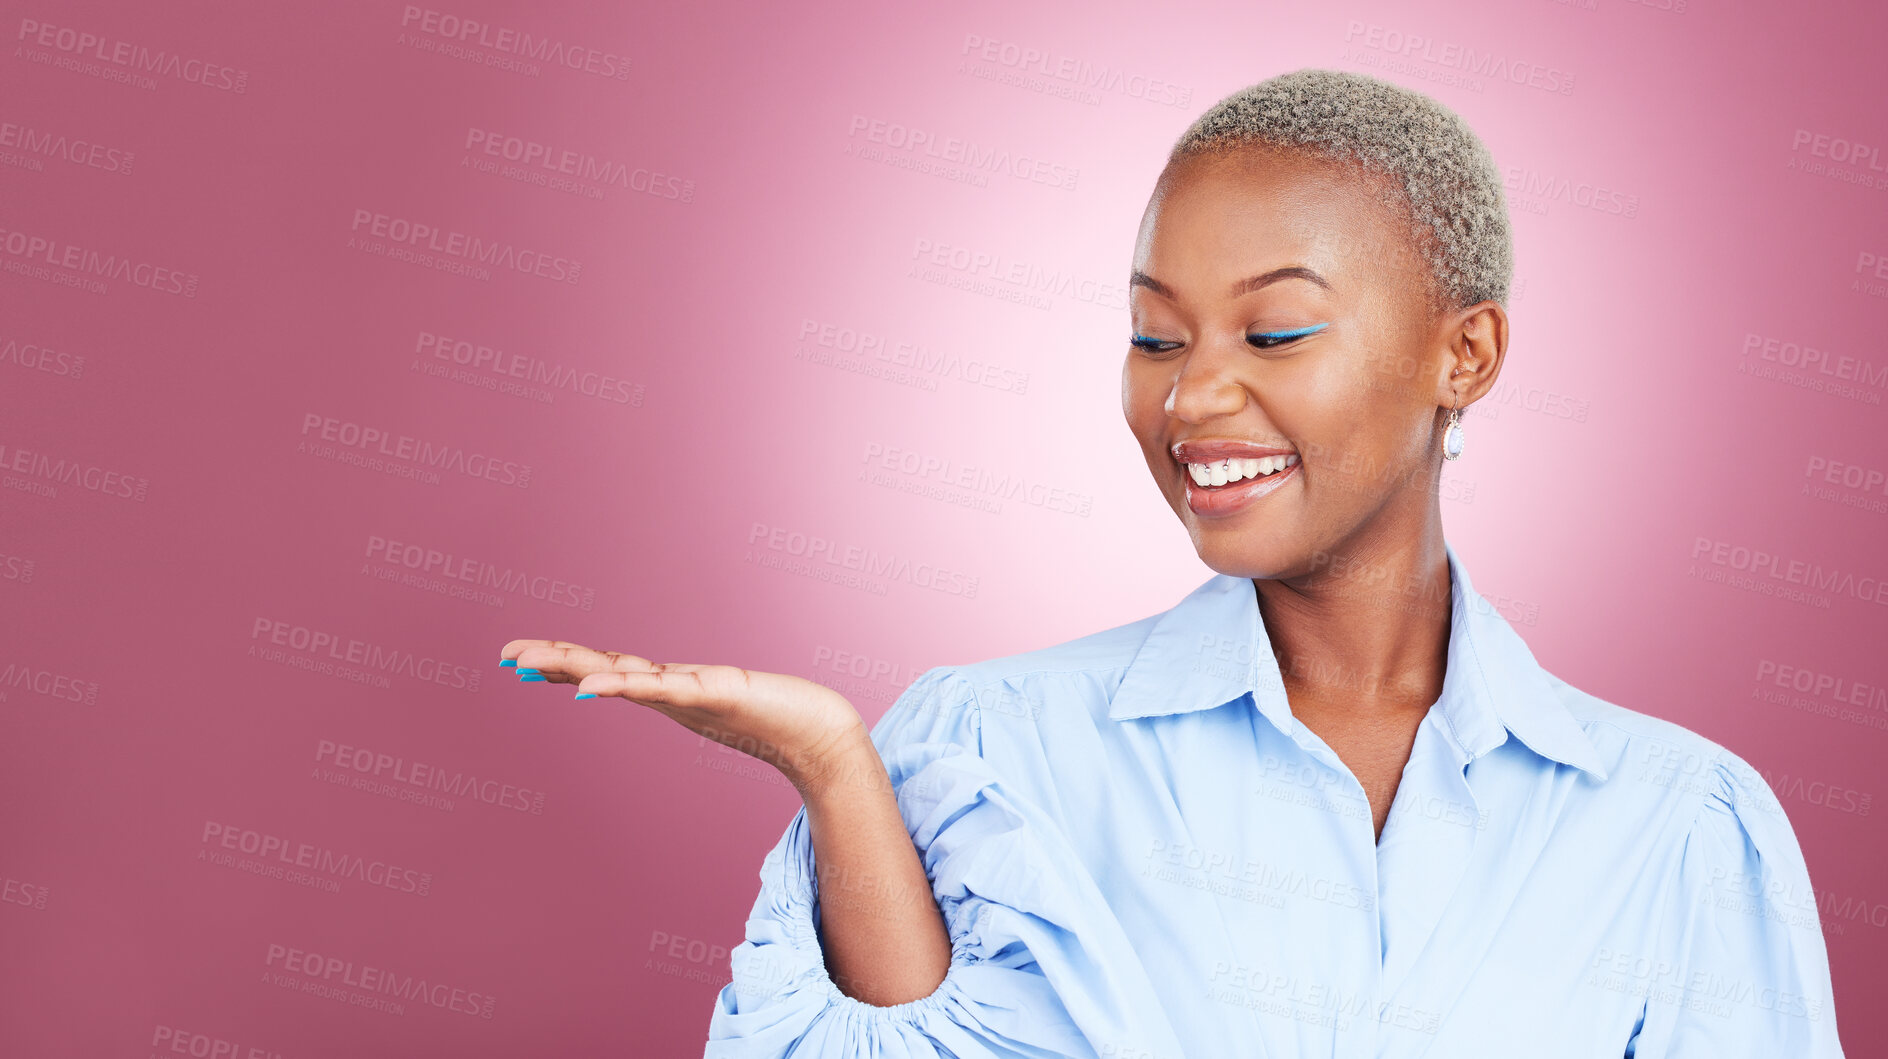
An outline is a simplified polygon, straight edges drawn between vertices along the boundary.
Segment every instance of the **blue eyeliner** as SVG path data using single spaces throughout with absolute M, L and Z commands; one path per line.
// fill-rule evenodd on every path
M 1319 332 L 1329 327 L 1328 322 L 1295 329 L 1278 331 L 1254 333 L 1245 336 L 1248 341 L 1256 339 L 1274 343 L 1280 343 Z M 1130 343 L 1152 354 L 1143 343 L 1159 341 L 1136 332 Z M 1260 348 L 1269 349 L 1274 348 L 1268 345 Z
M 1328 327 L 1328 323 L 1325 323 L 1286 331 L 1266 332 L 1258 333 L 1257 337 L 1270 338 L 1294 338 L 1314 333 Z

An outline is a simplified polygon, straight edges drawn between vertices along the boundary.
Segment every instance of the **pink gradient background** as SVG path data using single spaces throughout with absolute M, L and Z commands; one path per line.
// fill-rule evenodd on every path
M 697 1055 L 769 849 L 798 803 L 769 770 L 628 704 L 517 683 L 495 665 L 503 642 L 529 636 L 801 674 L 841 688 L 871 722 L 922 669 L 1037 648 L 1165 609 L 1208 575 L 1154 488 L 1118 409 L 1127 317 L 1111 298 L 1050 293 L 1045 309 L 913 276 L 919 245 L 962 247 L 1120 291 L 1145 197 L 1169 144 L 1202 109 L 1242 85 L 1303 65 L 1362 70 L 1428 91 L 1466 117 L 1510 174 L 1518 260 L 1512 355 L 1493 405 L 1472 410 L 1443 516 L 1481 591 L 1539 616 L 1517 627 L 1548 668 L 1583 689 L 1722 741 L 1778 784 L 1820 894 L 1846 1048 L 1868 1056 L 1888 1041 L 1882 770 L 1888 720 L 1879 701 L 1839 716 L 1764 700 L 1763 663 L 1888 684 L 1881 605 L 1838 592 L 1825 608 L 1706 581 L 1701 537 L 1867 578 L 1888 576 L 1882 487 L 1806 494 L 1828 462 L 1888 470 L 1880 380 L 1839 396 L 1768 376 L 1751 334 L 1888 364 L 1888 288 L 1863 262 L 1888 256 L 1888 168 L 1880 9 L 1631 2 L 1299 5 L 824 5 L 453 5 L 436 10 L 627 58 L 622 79 L 548 65 L 533 76 L 439 53 L 397 4 L 209 5 L 1 3 L 0 121 L 131 154 L 128 172 L 0 148 L 0 228 L 197 274 L 194 298 L 109 280 L 103 293 L 0 271 L 0 881 L 0 1055 L 145 1056 L 162 1026 L 284 1056 Z M 575 284 L 500 269 L 482 281 L 348 248 L 360 208 L 581 261 Z M 531 467 L 524 487 L 449 472 L 430 485 L 298 451 L 308 414 L 363 424 Z M 497 998 L 490 1019 L 412 1002 L 397 1016 L 303 993 L 270 980 L 269 945 L 313 951 Z M 426 897 L 344 879 L 335 893 L 199 860 L 209 822 L 431 873 Z M 544 793 L 541 814 L 459 798 L 450 812 L 323 782 L 323 739 Z M 478 128 L 689 181 L 690 201 L 607 186 L 600 200 L 462 166 Z M 622 381 L 628 403 L 557 389 L 548 403 L 418 371 L 418 334 L 446 334 Z M 971 184 L 856 154 L 855 115 L 1027 155 L 1077 173 L 1072 190 L 995 172 Z M 279 621 L 434 659 L 476 691 L 394 674 L 384 688 L 257 657 L 256 622 Z M 242 93 L 155 75 L 149 88 L 34 59 L 33 21 L 246 71 Z M 886 576 L 862 588 L 764 565 L 774 527 L 974 579 L 975 597 Z M 468 599 L 377 579 L 376 535 L 576 587 Z M 1066 99 L 978 57 L 972 39 L 1001 41 L 1186 92 L 1165 102 L 1117 86 Z M 1572 74 L 1568 94 L 1497 80 L 1455 85 L 1419 50 L 1405 65 L 1360 23 Z M 869 463 L 891 451 L 1049 484 L 1079 503 L 960 503 L 962 491 Z M 801 341 L 808 320 L 919 346 L 960 370 L 886 379 L 887 361 Z M 142 501 L 45 477 L 42 458 L 148 480 Z M 1601 187 L 1632 216 L 1520 190 L 1526 183 Z M 1857 163 L 1817 158 L 1816 135 L 1876 146 Z

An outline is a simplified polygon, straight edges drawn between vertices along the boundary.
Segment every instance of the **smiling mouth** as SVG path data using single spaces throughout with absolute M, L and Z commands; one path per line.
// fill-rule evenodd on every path
M 1225 458 L 1210 462 L 1186 462 L 1182 465 L 1195 486 L 1204 489 L 1222 488 L 1253 479 L 1267 478 L 1283 472 L 1298 462 L 1297 453 L 1254 458 Z

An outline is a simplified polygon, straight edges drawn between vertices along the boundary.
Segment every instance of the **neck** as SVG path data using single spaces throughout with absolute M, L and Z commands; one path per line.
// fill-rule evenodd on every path
M 1365 531 L 1358 540 L 1327 554 L 1316 570 L 1299 577 L 1254 580 L 1261 616 L 1288 690 L 1295 699 L 1315 700 L 1360 710 L 1426 708 L 1441 696 L 1450 630 L 1452 590 L 1438 509 L 1412 531 L 1389 533 Z

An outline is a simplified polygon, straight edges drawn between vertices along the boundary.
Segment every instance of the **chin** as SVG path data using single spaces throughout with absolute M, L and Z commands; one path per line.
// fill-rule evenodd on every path
M 1222 522 L 1201 527 L 1197 522 L 1188 524 L 1196 551 L 1204 564 L 1217 573 L 1253 579 L 1272 579 L 1287 575 L 1306 562 L 1306 551 L 1255 526 L 1262 520 L 1253 519 L 1254 527 L 1235 528 Z

